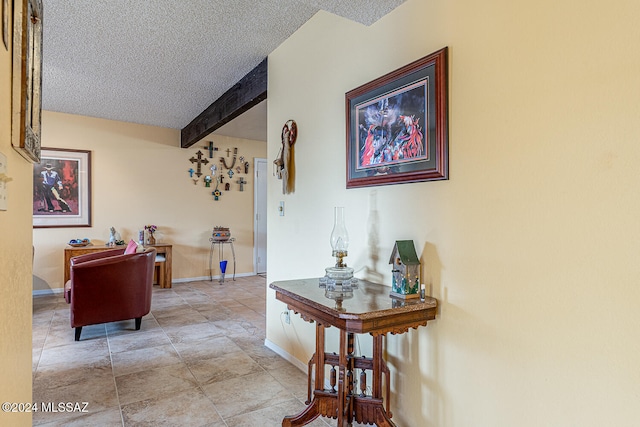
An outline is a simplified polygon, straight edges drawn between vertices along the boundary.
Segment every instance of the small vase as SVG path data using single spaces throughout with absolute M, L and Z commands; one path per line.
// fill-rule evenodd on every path
M 150 245 L 154 245 L 156 244 L 156 240 L 153 234 L 150 233 L 147 240 L 147 244 Z

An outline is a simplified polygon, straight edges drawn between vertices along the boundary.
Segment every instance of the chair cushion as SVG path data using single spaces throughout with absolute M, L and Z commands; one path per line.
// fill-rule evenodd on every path
M 131 239 L 126 248 L 124 254 L 131 254 L 136 253 L 138 246 L 138 244 L 132 239 Z

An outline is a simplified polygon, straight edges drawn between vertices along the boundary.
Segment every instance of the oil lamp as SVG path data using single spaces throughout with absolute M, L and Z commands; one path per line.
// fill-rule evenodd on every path
M 326 276 L 320 280 L 320 286 L 326 286 L 326 292 L 336 292 L 351 291 L 353 287 L 357 286 L 357 279 L 353 279 L 353 268 L 348 267 L 343 259 L 348 255 L 349 237 L 345 224 L 344 207 L 334 207 L 334 225 L 330 239 L 332 254 L 336 259 L 335 266 L 325 268 Z

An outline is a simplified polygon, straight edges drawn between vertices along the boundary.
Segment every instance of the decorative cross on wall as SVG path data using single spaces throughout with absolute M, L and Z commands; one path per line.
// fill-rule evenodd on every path
M 214 151 L 218 151 L 218 148 L 213 146 L 213 141 L 208 141 L 208 145 L 202 147 L 208 150 L 209 154 L 209 158 L 213 158 L 213 153 Z
M 201 165 L 204 164 L 208 164 L 208 160 L 206 158 L 202 158 L 203 153 L 199 150 L 196 154 L 197 155 L 197 159 L 193 157 L 189 160 L 193 163 L 196 163 L 196 169 L 197 169 L 195 173 L 198 178 L 202 175 L 201 169 Z
M 248 183 L 245 181 L 244 177 L 239 177 L 241 178 L 237 181 L 240 185 L 240 191 L 244 191 L 244 184 Z

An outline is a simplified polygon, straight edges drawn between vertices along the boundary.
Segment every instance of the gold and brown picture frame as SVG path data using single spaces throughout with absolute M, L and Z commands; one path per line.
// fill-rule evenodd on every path
M 13 72 L 11 133 L 12 145 L 23 157 L 32 163 L 40 162 L 41 106 L 42 70 L 42 0 L 14 0 L 13 36 Z

